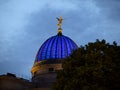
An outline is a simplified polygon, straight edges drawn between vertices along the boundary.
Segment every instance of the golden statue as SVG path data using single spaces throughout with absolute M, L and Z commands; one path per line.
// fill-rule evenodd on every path
M 58 18 L 57 17 L 58 22 L 57 26 L 58 24 L 58 28 L 61 28 L 62 24 L 62 19 L 63 21 L 62 17 Z

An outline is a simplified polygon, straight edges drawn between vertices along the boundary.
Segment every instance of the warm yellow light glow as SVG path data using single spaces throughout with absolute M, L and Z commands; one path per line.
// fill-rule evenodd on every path
M 58 29 L 58 33 L 62 33 L 62 29 Z
M 41 64 L 41 62 L 36 62 L 38 63 L 35 63 L 31 70 L 32 76 L 33 74 L 33 77 L 36 72 L 40 74 L 47 73 L 48 73 L 48 69 L 50 68 L 54 68 L 54 70 L 61 70 L 62 68 L 62 64 L 61 63 L 57 64 Z

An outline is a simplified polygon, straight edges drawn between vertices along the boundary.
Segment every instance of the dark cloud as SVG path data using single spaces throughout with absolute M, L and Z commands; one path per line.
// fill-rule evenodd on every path
M 97 6 L 101 9 L 101 14 L 102 14 L 108 18 L 108 19 L 113 20 L 116 22 L 116 21 L 120 21 L 120 17 L 119 19 L 120 13 L 120 0 L 93 0 L 95 1 Z
M 31 24 L 30 24 L 26 27 L 28 32 L 32 32 L 31 34 L 35 36 L 36 38 L 36 36 L 40 36 L 41 37 L 40 39 L 44 41 L 46 37 L 47 38 L 51 36 L 56 34 L 57 30 L 57 22 L 56 17 L 58 17 L 62 15 L 64 20 L 63 21 L 63 27 L 62 25 L 63 30 L 63 34 L 64 34 L 71 37 L 74 41 L 76 38 L 80 38 L 78 39 L 81 40 L 81 34 L 85 32 L 88 28 L 92 28 L 95 25 L 101 23 L 101 21 L 104 19 L 102 18 L 98 15 L 96 14 L 98 13 L 92 13 L 91 15 L 91 13 L 88 8 L 88 11 L 87 8 L 83 9 L 79 8 L 79 5 L 77 10 L 69 10 L 65 12 L 62 12 L 62 10 L 58 10 L 58 11 L 54 9 L 51 10 L 51 8 L 45 8 L 41 10 L 43 11 L 40 11 L 31 15 L 31 19 L 30 20 Z M 58 13 L 61 12 L 60 14 Z M 79 45 L 79 40 L 78 43 Z M 83 44 L 82 42 L 81 44 Z M 100 22 L 97 22 L 98 21 Z M 89 42 L 89 39 L 88 40 Z

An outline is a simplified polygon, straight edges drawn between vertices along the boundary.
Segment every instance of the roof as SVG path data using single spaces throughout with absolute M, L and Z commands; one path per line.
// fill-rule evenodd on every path
M 38 53 L 37 53 L 35 62 L 41 61 L 44 60 L 56 60 L 63 59 L 71 55 L 74 50 L 78 49 L 78 46 L 77 45 L 73 40 L 66 36 L 62 35 L 62 33 L 58 33 L 58 34 L 47 39 L 42 45 L 38 51 Z

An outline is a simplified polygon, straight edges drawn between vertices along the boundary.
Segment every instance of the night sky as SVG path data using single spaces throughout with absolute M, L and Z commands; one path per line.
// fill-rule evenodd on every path
M 57 22 L 56 17 L 58 17 L 62 16 L 64 20 L 63 21 L 62 30 L 63 28 L 63 34 L 69 37 L 76 42 L 77 45 L 79 46 L 87 44 L 89 42 L 93 42 L 97 39 L 101 40 L 104 39 L 108 42 L 111 43 L 115 40 L 120 46 L 120 0 L 0 0 L 0 74 L 5 74 L 8 72 L 16 74 L 18 76 L 29 79 L 31 75 L 30 71 L 33 65 L 37 51 L 45 40 L 52 36 L 56 35 L 57 33 Z

